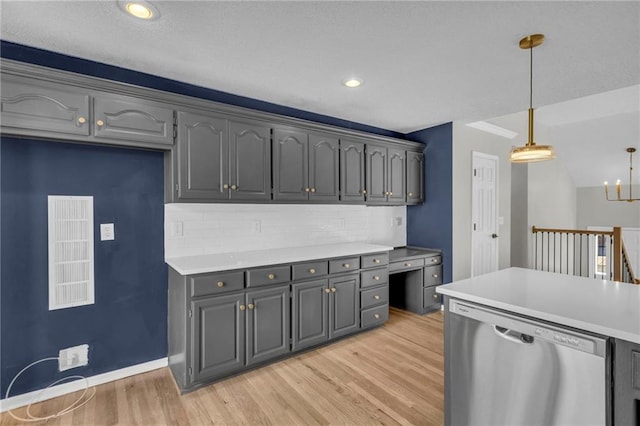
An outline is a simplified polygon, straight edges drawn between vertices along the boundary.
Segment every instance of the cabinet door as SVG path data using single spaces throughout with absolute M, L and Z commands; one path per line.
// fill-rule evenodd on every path
M 376 203 L 386 203 L 387 199 L 386 190 L 386 186 L 388 181 L 387 176 L 387 169 L 388 165 L 387 156 L 387 148 L 368 144 L 366 147 L 366 174 L 367 192 L 366 196 L 367 202 Z
M 178 198 L 183 199 L 217 200 L 228 199 L 229 190 L 224 187 L 228 182 L 228 154 L 227 121 L 222 118 L 211 116 L 200 115 L 184 112 L 178 112 L 178 140 L 177 144 L 178 156 Z
M 244 294 L 215 297 L 195 301 L 191 303 L 192 314 L 191 323 L 191 353 L 192 383 L 211 378 L 222 376 L 243 368 L 245 363 L 245 314 L 240 308 L 244 301 Z
M 273 185 L 274 187 L 273 200 L 307 200 L 310 189 L 308 183 L 308 134 L 294 130 L 274 129 L 273 152 L 273 170 L 274 180 Z
M 388 179 L 389 179 L 387 187 L 388 193 L 388 202 L 395 204 L 401 204 L 405 203 L 406 197 L 406 187 L 405 182 L 406 178 L 405 169 L 405 151 L 391 148 L 388 148 Z
M 230 198 L 238 200 L 271 200 L 271 129 L 265 126 L 241 122 L 229 122 L 230 188 Z
M 309 200 L 334 201 L 338 201 L 339 197 L 339 140 L 325 135 L 309 134 L 309 185 L 310 189 Z
M 343 201 L 364 202 L 365 198 L 365 147 L 363 143 L 340 140 L 340 177 L 341 199 Z
M 422 153 L 412 152 L 407 152 L 407 171 L 406 175 L 407 177 L 406 181 L 407 189 L 406 202 L 409 204 L 419 204 L 424 202 L 424 156 Z
M 330 279 L 329 284 L 330 289 L 329 312 L 329 338 L 331 339 L 355 332 L 359 329 L 360 310 L 359 287 L 359 274 L 354 275 L 347 275 L 342 277 Z
M 94 98 L 94 113 L 95 137 L 154 143 L 164 145 L 173 145 L 173 110 L 170 106 L 131 97 L 114 95 L 99 95 Z
M 11 133 L 11 129 L 27 129 L 66 134 L 89 135 L 89 97 L 87 93 L 75 88 L 9 75 L 2 75 L 1 82 L 2 87 L 1 96 L 1 121 L 3 132 Z
M 247 365 L 251 365 L 288 353 L 290 349 L 289 337 L 290 333 L 290 294 L 289 285 L 260 290 L 248 291 L 245 296 L 248 310 L 247 325 Z
M 328 327 L 328 304 L 329 294 L 328 279 L 292 284 L 292 350 L 296 350 L 322 343 L 327 340 L 329 336 Z

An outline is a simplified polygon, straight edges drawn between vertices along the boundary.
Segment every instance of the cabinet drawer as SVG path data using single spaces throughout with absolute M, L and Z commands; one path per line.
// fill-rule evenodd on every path
M 398 262 L 394 262 L 389 265 L 389 271 L 392 272 L 417 269 L 423 267 L 425 263 L 425 258 L 419 258 L 417 259 L 412 259 Z
M 424 287 L 442 284 L 442 265 L 436 265 L 432 266 L 426 266 L 424 269 Z
M 441 297 L 436 291 L 437 286 L 432 286 L 428 287 L 425 287 L 423 291 L 423 305 L 425 309 L 433 306 L 434 308 L 440 306 L 441 302 Z
M 388 253 L 377 253 L 379 254 L 365 255 L 361 256 L 361 268 L 366 269 L 364 268 L 376 267 L 386 265 L 389 263 L 389 257 Z
M 384 286 L 367 290 L 363 290 L 361 293 L 361 308 L 364 309 L 374 306 L 382 304 L 388 304 L 389 296 L 389 289 L 388 284 Z
M 352 257 L 350 258 L 345 258 L 333 260 L 329 261 L 329 273 L 332 274 L 357 270 L 360 268 L 360 257 Z
M 191 290 L 191 297 L 196 297 L 239 290 L 244 288 L 244 271 L 234 271 L 234 272 L 210 274 L 194 276 L 190 277 L 189 279 Z
M 275 284 L 288 282 L 291 278 L 290 271 L 290 266 L 278 266 L 259 268 L 252 269 L 248 271 L 247 282 L 247 287 L 253 287 L 257 286 Z
M 380 268 L 371 270 L 361 271 L 361 287 L 368 287 L 388 283 L 388 268 Z
M 437 255 L 439 256 L 434 256 L 426 258 L 425 261 L 425 265 L 437 265 L 441 264 L 441 260 L 442 262 L 441 256 Z
M 361 328 L 364 328 L 381 324 L 388 320 L 389 312 L 389 308 L 388 304 L 386 304 L 381 306 L 367 309 L 361 311 Z
M 302 264 L 297 264 L 292 266 L 293 274 L 293 280 L 299 280 L 319 276 L 323 276 L 328 274 L 328 261 L 323 261 L 321 262 L 310 262 Z

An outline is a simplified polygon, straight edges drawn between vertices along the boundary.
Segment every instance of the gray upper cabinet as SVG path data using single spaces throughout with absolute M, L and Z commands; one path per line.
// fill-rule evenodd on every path
M 419 204 L 424 202 L 424 154 L 417 152 L 412 152 L 408 151 L 406 155 L 407 162 L 406 181 L 407 189 L 406 200 L 407 204 Z
M 70 134 L 88 136 L 90 132 L 89 113 L 90 98 L 86 91 L 68 86 L 11 75 L 2 74 L 1 85 L 1 122 L 3 131 L 18 132 L 23 129 L 50 132 L 56 134 Z
M 289 339 L 290 333 L 290 294 L 289 285 L 272 287 L 261 290 L 246 291 L 247 315 L 247 365 L 252 365 L 288 353 L 290 349 Z
M 177 121 L 178 131 L 177 150 L 178 198 L 182 200 L 206 200 L 210 201 L 237 200 L 269 200 L 271 196 L 271 179 L 270 128 L 256 123 L 230 121 L 222 116 L 208 115 L 179 111 Z
M 328 340 L 329 336 L 328 325 L 328 302 L 330 291 L 328 285 L 328 279 L 321 279 L 319 280 L 292 284 L 292 350 L 296 351 L 300 349 L 320 344 Z
M 229 121 L 229 163 L 230 171 L 229 190 L 230 200 L 271 200 L 271 128 L 266 126 L 247 122 L 239 122 Z
M 228 176 L 229 156 L 227 125 L 227 119 L 184 112 L 178 112 L 178 142 L 177 146 L 178 154 L 178 197 L 182 199 L 192 199 L 221 200 L 228 199 L 229 195 L 227 180 Z
M 164 145 L 173 145 L 173 136 L 174 112 L 171 106 L 159 103 L 126 96 L 102 94 L 94 97 L 94 114 L 95 134 L 96 138 L 104 138 L 153 143 Z
M 337 201 L 339 197 L 339 142 L 337 138 L 322 134 L 311 134 L 293 129 L 280 128 L 274 130 L 273 151 L 274 188 L 273 195 L 274 200 L 298 200 Z
M 359 202 L 361 203 L 365 201 L 366 188 L 365 177 L 365 144 L 360 142 L 356 142 L 340 139 L 340 186 L 341 190 L 340 199 L 346 202 Z
M 405 151 L 381 145 L 367 144 L 366 149 L 366 174 L 367 190 L 366 199 L 368 204 L 405 204 L 406 172 L 406 168 Z
M 245 363 L 245 315 L 241 307 L 244 301 L 244 294 L 215 297 L 193 301 L 191 305 L 192 337 L 191 364 L 192 374 L 190 379 L 192 383 L 231 373 L 244 367 Z
M 329 281 L 330 294 L 329 307 L 329 338 L 331 339 L 352 333 L 358 330 L 360 326 L 360 311 L 359 274 L 351 274 L 336 278 L 331 278 Z

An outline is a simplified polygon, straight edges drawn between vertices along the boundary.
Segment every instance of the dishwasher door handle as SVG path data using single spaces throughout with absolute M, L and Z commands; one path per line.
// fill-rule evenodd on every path
M 512 330 L 502 327 L 495 325 L 493 327 L 494 332 L 500 337 L 517 344 L 529 344 L 533 343 L 534 339 L 533 337 L 522 333 L 516 332 Z

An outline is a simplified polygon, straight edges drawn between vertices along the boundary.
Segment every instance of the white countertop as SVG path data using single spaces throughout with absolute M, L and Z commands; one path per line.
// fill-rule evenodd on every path
M 601 280 L 519 268 L 512 268 L 460 281 L 438 287 L 437 292 L 449 296 L 575 328 L 640 344 L 640 285 Z
M 248 268 L 261 266 L 305 261 L 309 260 L 330 258 L 381 252 L 393 250 L 393 247 L 383 245 L 363 243 L 343 243 L 326 245 L 297 247 L 229 253 L 202 255 L 172 258 L 165 259 L 166 263 L 182 275 L 186 275 Z

